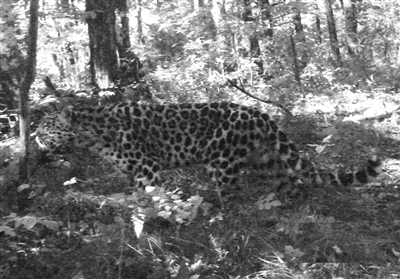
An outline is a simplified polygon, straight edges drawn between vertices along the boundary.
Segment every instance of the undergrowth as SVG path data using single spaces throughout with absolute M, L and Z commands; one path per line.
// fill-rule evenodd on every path
M 260 178 L 247 169 L 243 172 L 239 190 L 228 189 L 231 194 L 222 206 L 217 194 L 205 172 L 197 167 L 163 172 L 165 183 L 163 188 L 148 187 L 140 192 L 132 186 L 128 179 L 98 157 L 83 150 L 77 150 L 69 155 L 41 161 L 36 168 L 31 184 L 19 186 L 19 190 L 29 190 L 31 203 L 25 215 L 14 215 L 15 201 L 11 198 L 2 200 L 0 232 L 0 278 L 152 278 L 325 278 L 399 278 L 400 244 L 400 208 L 398 188 L 383 188 L 378 182 L 374 187 L 345 189 L 326 187 L 309 189 L 307 197 L 301 200 L 282 200 L 275 196 L 273 178 Z M 381 136 L 377 133 L 348 124 L 336 125 L 328 137 L 311 118 L 298 125 L 292 123 L 288 132 L 296 141 L 305 155 L 323 167 L 337 168 L 343 165 L 356 165 L 372 147 L 379 148 Z M 6 189 L 1 187 L 3 197 Z

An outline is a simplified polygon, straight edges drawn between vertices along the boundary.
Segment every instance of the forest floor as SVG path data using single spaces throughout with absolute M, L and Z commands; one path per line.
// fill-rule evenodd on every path
M 300 279 L 329 278 L 400 278 L 400 130 L 396 96 L 386 95 L 374 99 L 364 94 L 346 94 L 339 103 L 309 100 L 295 118 L 281 117 L 280 122 L 304 155 L 323 168 L 330 169 L 356 168 L 374 152 L 383 160 L 383 173 L 376 181 L 364 187 L 334 188 L 329 186 L 309 189 L 306 196 L 296 200 L 285 200 L 274 195 L 274 179 L 258 176 L 247 170 L 243 171 L 239 190 L 233 190 L 223 209 L 215 189 L 203 170 L 197 167 L 163 172 L 166 190 L 147 188 L 147 192 L 134 194 L 128 179 L 96 155 L 80 149 L 51 161 L 42 160 L 33 166 L 31 184 L 19 186 L 19 190 L 29 192 L 30 205 L 23 214 L 16 215 L 16 163 L 11 158 L 15 155 L 16 139 L 3 139 L 1 143 L 0 198 L 0 278 L 10 279 L 31 278 L 133 278 L 141 279 L 176 278 L 180 279 L 223 278 L 296 278 Z M 339 105 L 345 113 L 338 117 L 336 112 Z

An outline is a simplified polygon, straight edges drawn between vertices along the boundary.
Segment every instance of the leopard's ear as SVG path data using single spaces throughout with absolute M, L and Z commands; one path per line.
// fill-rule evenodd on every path
M 73 110 L 73 106 L 68 106 L 64 107 L 60 114 L 61 118 L 66 121 L 74 121 L 76 117 L 74 112 Z

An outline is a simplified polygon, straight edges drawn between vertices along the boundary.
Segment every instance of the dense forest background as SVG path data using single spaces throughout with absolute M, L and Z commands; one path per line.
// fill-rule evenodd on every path
M 223 100 L 242 101 L 244 97 L 249 103 L 253 98 L 245 96 L 227 83 L 228 79 L 245 87 L 251 87 L 251 93 L 256 97 L 280 102 L 286 105 L 317 95 L 342 92 L 382 88 L 395 93 L 398 89 L 398 68 L 400 61 L 398 26 L 398 5 L 396 1 L 279 1 L 275 3 L 268 1 L 131 1 L 71 1 L 45 2 L 39 3 L 39 25 L 36 78 L 30 97 L 32 101 L 37 101 L 50 88 L 45 86 L 43 79 L 48 78 L 56 86 L 58 95 L 83 92 L 92 94 L 94 86 L 101 90 L 116 88 L 123 90 L 123 94 L 133 99 L 143 97 L 137 92 L 146 87 L 150 93 L 150 97 L 163 102 L 217 101 Z M 11 108 L 15 108 L 17 99 L 12 97 L 11 91 L 22 82 L 26 57 L 29 3 L 6 1 L 2 4 L 1 74 L 3 87 L 1 102 Z
M 400 207 L 398 187 L 399 130 L 400 50 L 400 3 L 396 1 L 340 0 L 296 1 L 274 0 L 62 0 L 54 1 L 2 0 L 0 12 L 0 165 L 0 278 L 279 278 L 400 278 Z M 384 161 L 385 174 L 373 187 L 358 189 L 320 189 L 311 193 L 311 198 L 287 206 L 272 193 L 265 192 L 270 182 L 244 175 L 247 188 L 241 200 L 234 202 L 224 210 L 214 206 L 219 202 L 200 169 L 166 172 L 167 187 L 149 191 L 146 197 L 133 195 L 128 180 L 95 155 L 79 150 L 63 156 L 50 158 L 41 153 L 32 135 L 43 115 L 59 111 L 70 105 L 99 105 L 128 100 L 141 103 L 157 104 L 229 101 L 257 107 L 274 115 L 305 156 L 327 169 L 352 168 L 376 152 Z

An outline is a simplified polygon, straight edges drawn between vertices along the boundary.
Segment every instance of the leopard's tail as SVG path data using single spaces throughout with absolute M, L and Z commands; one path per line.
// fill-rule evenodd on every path
M 293 198 L 306 195 L 309 189 L 310 190 L 308 186 L 313 185 L 312 187 L 315 187 L 331 185 L 335 187 L 348 187 L 354 185 L 363 185 L 372 182 L 382 171 L 382 162 L 378 156 L 374 155 L 367 162 L 366 166 L 354 172 L 330 172 L 317 169 L 311 162 L 305 159 L 300 160 L 302 167 L 302 173 L 300 177 L 296 175 L 292 175 L 289 180 L 282 180 L 277 187 L 277 193 Z M 308 180 L 311 184 L 303 183 Z
M 379 176 L 382 171 L 382 162 L 377 155 L 373 155 L 367 162 L 366 166 L 356 171 L 352 172 L 343 173 L 343 172 L 336 173 L 332 173 L 332 172 L 328 174 L 329 178 L 329 183 L 334 186 L 344 186 L 359 185 L 363 185 L 369 183 L 374 180 L 378 176 Z

